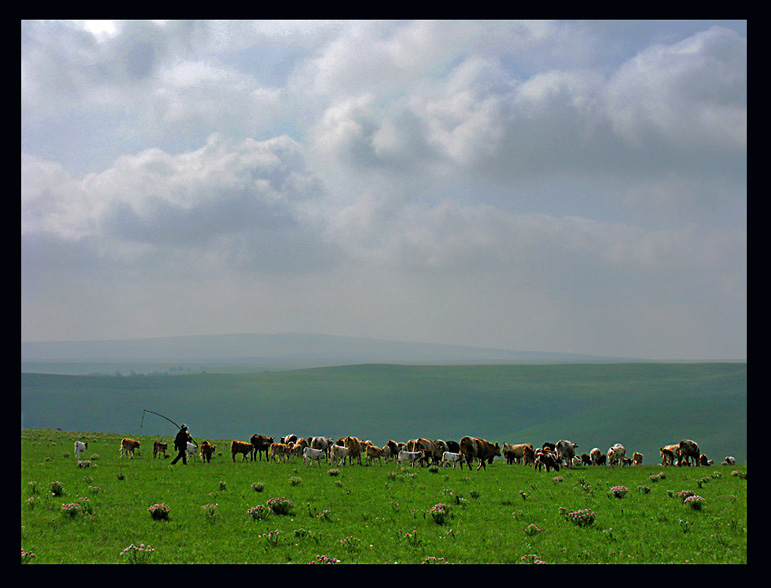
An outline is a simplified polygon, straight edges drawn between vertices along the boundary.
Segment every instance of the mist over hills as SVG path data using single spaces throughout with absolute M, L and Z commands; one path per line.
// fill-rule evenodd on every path
M 22 366 L 45 362 L 96 363 L 175 363 L 253 367 L 257 369 L 276 369 L 371 363 L 426 364 L 522 363 L 543 362 L 550 363 L 619 361 L 619 358 L 564 353 L 529 351 L 517 351 L 456 345 L 419 343 L 303 333 L 286 333 L 282 334 L 242 334 L 166 337 L 102 341 L 22 342 Z

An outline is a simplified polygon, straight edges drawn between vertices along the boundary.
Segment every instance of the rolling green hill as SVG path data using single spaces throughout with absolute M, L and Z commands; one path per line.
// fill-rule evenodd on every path
M 371 364 L 251 374 L 196 374 L 124 377 L 22 374 L 22 427 L 44 427 L 68 430 L 154 435 L 169 439 L 177 430 L 170 422 L 142 410 L 150 409 L 189 426 L 195 439 L 248 439 L 254 432 L 279 437 L 287 434 L 341 436 L 354 435 L 382 445 L 389 439 L 404 440 L 419 436 L 458 440 L 466 434 L 500 442 L 541 442 L 569 439 L 579 444 L 579 452 L 587 452 L 596 445 L 604 452 L 617 441 L 645 455 L 645 463 L 658 462 L 658 447 L 687 438 L 698 440 L 704 453 L 717 462 L 731 454 L 744 464 L 747 457 L 747 363 L 620 363 L 616 364 L 421 366 Z

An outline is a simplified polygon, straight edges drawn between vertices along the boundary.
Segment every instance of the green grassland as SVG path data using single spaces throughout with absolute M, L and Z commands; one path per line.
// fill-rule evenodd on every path
M 119 457 L 120 434 L 33 429 L 21 431 L 21 549 L 33 565 L 83 563 L 130 564 L 132 553 L 153 564 L 311 563 L 327 557 L 341 563 L 402 564 L 440 563 L 469 564 L 518 563 L 577 564 L 585 563 L 684 564 L 747 563 L 747 466 L 661 467 L 653 464 L 626 468 L 576 467 L 549 473 L 498 459 L 485 470 L 398 467 L 394 462 L 388 464 L 306 467 L 298 457 L 284 463 L 231 461 L 228 439 L 212 439 L 218 448 L 211 463 L 193 462 L 171 466 L 170 459 L 152 458 L 152 435 L 139 436 L 143 450 L 133 459 Z M 255 520 L 246 512 L 253 507 L 267 504 L 274 498 L 288 499 L 294 505 L 289 514 L 270 514 L 266 520 Z M 587 509 L 596 518 L 590 526 L 577 526 L 567 514 Z M 677 495 L 687 489 L 705 499 L 700 510 L 693 509 Z M 161 502 L 170 508 L 168 520 L 153 520 L 147 508 Z M 72 451 L 75 439 L 89 442 L 86 456 L 77 461 Z M 446 519 L 437 521 L 431 510 L 445 504 Z M 152 546 L 153 552 L 123 552 L 127 547 Z M 61 482 L 63 495 L 51 495 L 51 482 Z M 628 490 L 620 499 L 609 492 L 616 485 Z M 81 504 L 73 516 L 62 510 L 63 505 Z
M 604 452 L 617 442 L 644 454 L 646 465 L 658 461 L 659 447 L 687 438 L 694 439 L 715 463 L 732 454 L 741 464 L 747 461 L 747 363 L 611 363 L 585 364 L 446 366 L 359 365 L 247 374 L 218 373 L 123 377 L 73 376 L 23 373 L 21 392 L 22 428 L 39 427 L 77 431 L 107 431 L 125 435 L 151 434 L 169 437 L 177 428 L 151 413 L 142 418 L 144 408 L 155 411 L 190 427 L 193 438 L 247 439 L 256 432 L 278 438 L 288 434 L 338 436 L 354 435 L 382 445 L 390 439 L 403 440 L 422 437 L 459 440 L 465 434 L 503 443 L 541 442 L 569 439 L 579 444 L 579 453 L 597 446 Z

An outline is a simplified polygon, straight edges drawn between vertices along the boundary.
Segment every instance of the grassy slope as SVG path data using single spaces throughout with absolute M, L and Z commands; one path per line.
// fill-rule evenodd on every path
M 165 414 L 179 423 L 188 422 L 196 438 L 246 439 L 255 431 L 278 437 L 286 434 L 342 436 L 352 434 L 382 444 L 390 438 L 401 440 L 418 436 L 456 440 L 467 434 L 499 441 L 540 443 L 561 438 L 572 439 L 585 452 L 597 445 L 604 451 L 616 441 L 646 455 L 646 464 L 656 460 L 659 446 L 686 438 L 696 439 L 708 455 L 717 461 L 730 454 L 746 462 L 747 385 L 745 364 L 580 364 L 576 365 L 444 366 L 364 365 L 254 374 L 205 374 L 133 378 L 22 375 L 22 414 L 24 427 L 60 427 L 66 430 L 107 431 L 123 434 L 173 434 L 174 426 L 154 415 L 141 416 L 145 408 Z
M 338 476 L 330 476 L 329 466 L 308 468 L 296 458 L 288 463 L 232 462 L 227 452 L 227 441 L 214 439 L 219 448 L 213 462 L 170 466 L 170 460 L 153 459 L 150 446 L 153 437 L 141 436 L 143 451 L 133 459 L 118 458 L 119 435 L 30 429 L 21 433 L 21 548 L 35 554 L 34 564 L 69 563 L 122 563 L 121 551 L 129 545 L 150 544 L 156 549 L 148 563 L 308 563 L 321 553 L 345 563 L 420 563 L 434 557 L 453 563 L 518 563 L 531 554 L 548 563 L 747 563 L 747 480 L 730 474 L 735 470 L 746 474 L 747 467 L 669 468 L 650 466 L 624 468 L 580 467 L 548 473 L 498 461 L 484 471 L 442 469 L 434 474 L 427 468 L 398 468 L 393 464 L 340 467 Z M 296 504 L 291 516 L 272 516 L 266 521 L 251 521 L 246 509 L 275 497 L 286 497 Z M 590 508 L 598 517 L 590 528 L 575 527 L 558 513 L 561 506 L 571 511 Z M 669 493 L 692 489 L 707 500 L 703 511 L 693 511 Z M 69 519 L 61 513 L 61 505 L 79 501 L 87 497 L 94 513 Z M 89 468 L 81 468 L 72 454 L 72 440 L 88 440 Z M 157 502 L 171 506 L 170 521 L 152 521 L 146 509 Z M 450 504 L 451 518 L 439 526 L 428 512 L 437 503 Z M 621 500 L 608 495 L 609 488 L 623 484 L 630 492 Z M 206 520 L 202 506 L 217 503 L 217 520 Z M 61 481 L 66 493 L 60 497 L 50 496 L 50 482 Z M 262 535 L 279 529 L 280 543 L 272 547 Z M 656 482 L 648 476 L 664 471 L 667 478 Z M 265 482 L 263 493 L 252 490 L 253 482 Z

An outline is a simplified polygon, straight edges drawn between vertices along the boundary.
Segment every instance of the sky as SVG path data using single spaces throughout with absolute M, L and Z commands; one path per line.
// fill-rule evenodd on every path
M 21 341 L 98 340 L 212 334 L 301 332 L 506 349 L 620 356 L 647 359 L 747 359 L 747 21 L 349 21 L 21 21 Z

